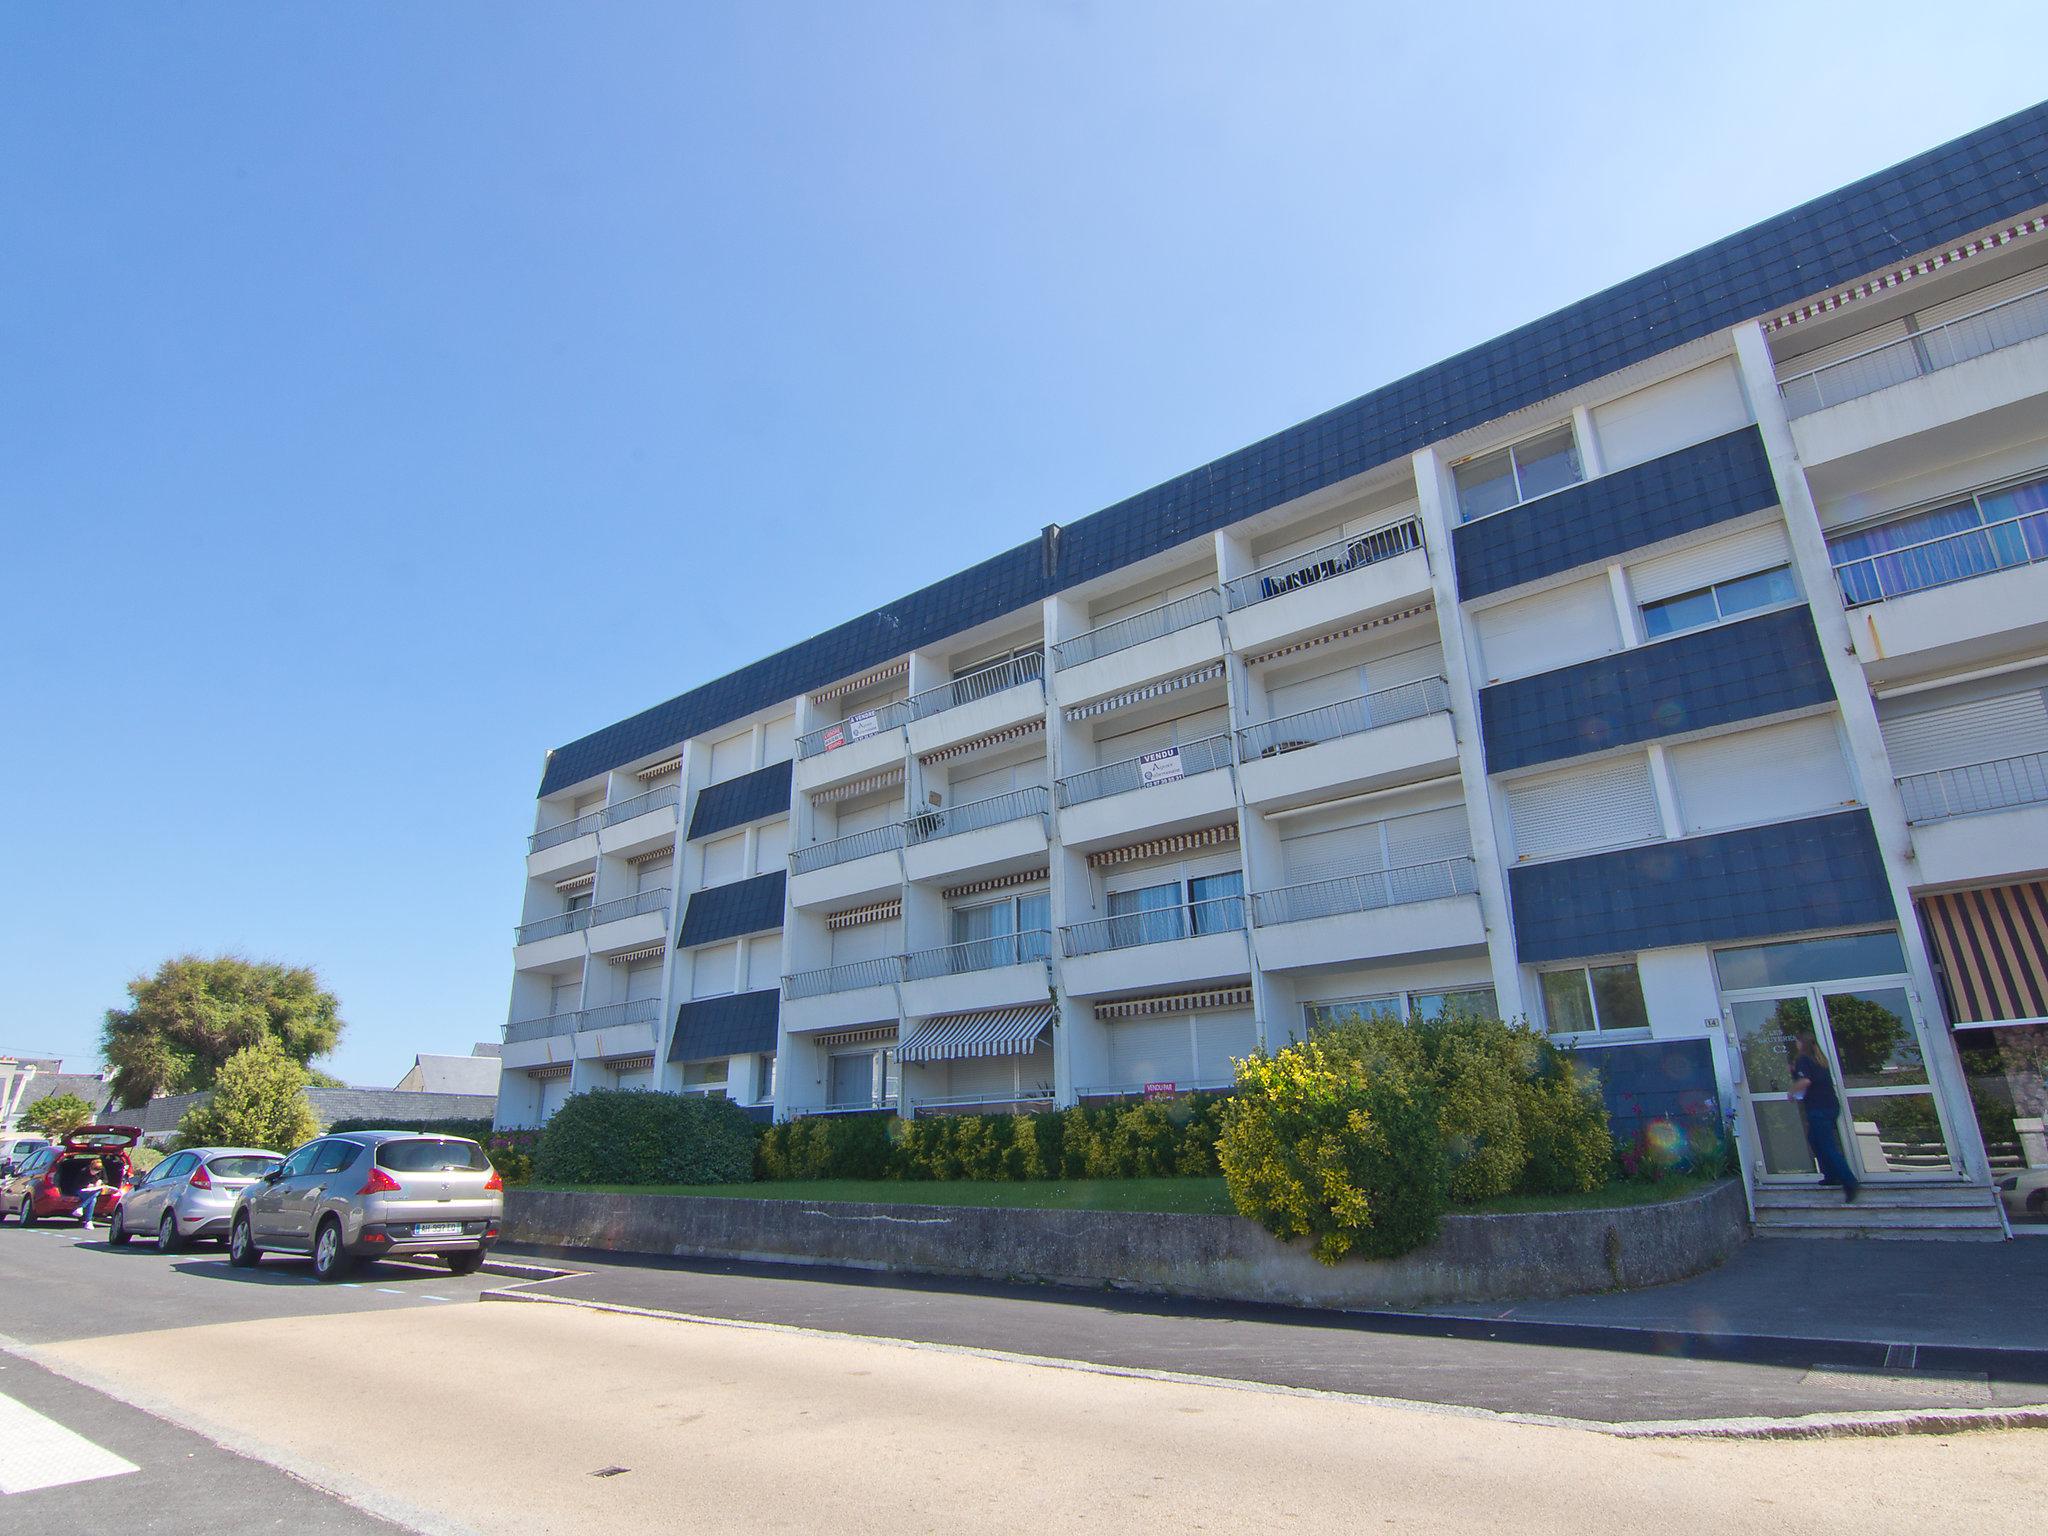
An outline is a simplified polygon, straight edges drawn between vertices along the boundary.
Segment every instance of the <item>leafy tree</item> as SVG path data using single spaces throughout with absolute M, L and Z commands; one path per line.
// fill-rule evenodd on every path
M 312 969 L 226 956 L 186 955 L 164 962 L 152 977 L 139 977 L 127 985 L 132 1007 L 107 1011 L 102 1032 L 102 1054 L 111 1070 L 115 1102 L 128 1108 L 157 1096 L 212 1088 L 222 1067 L 235 1053 L 268 1039 L 301 1068 L 335 1048 L 343 1026 L 336 1000 Z
M 319 1128 L 304 1095 L 309 1073 L 273 1039 L 264 1039 L 235 1053 L 219 1069 L 212 1098 L 186 1112 L 176 1135 L 180 1146 L 240 1145 L 285 1152 L 315 1137 Z
M 60 1140 L 72 1130 L 91 1121 L 93 1117 L 92 1107 L 83 1098 L 68 1092 L 44 1096 L 28 1104 L 21 1113 L 20 1120 L 23 1126 Z

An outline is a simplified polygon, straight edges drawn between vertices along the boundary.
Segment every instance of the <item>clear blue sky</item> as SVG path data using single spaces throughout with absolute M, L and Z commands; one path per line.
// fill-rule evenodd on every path
M 1154 4 L 441 4 L 11 5 L 0 19 L 0 806 L 0 1050 L 47 1050 L 85 1064 L 126 980 L 175 952 L 228 950 L 316 965 L 350 1025 L 332 1068 L 353 1082 L 390 1084 L 418 1050 L 464 1051 L 503 1022 L 525 835 L 544 750 L 1527 319 L 2037 99 L 2048 17 L 2037 3 L 1974 6 L 1965 41 L 1940 7 L 1704 7 L 1501 8 Z

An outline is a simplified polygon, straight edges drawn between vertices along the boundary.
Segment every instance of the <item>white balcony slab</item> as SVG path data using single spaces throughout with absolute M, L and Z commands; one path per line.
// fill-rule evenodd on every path
M 1227 766 L 1168 783 L 1136 789 L 1071 806 L 1059 812 L 1062 843 L 1078 852 L 1114 846 L 1142 837 L 1212 825 L 1235 814 L 1236 800 L 1231 768 Z
M 2030 655 L 2048 647 L 2048 562 L 1998 571 L 1850 609 L 1847 618 L 1857 654 L 1874 680 L 1884 681 L 1948 671 L 2016 655 Z
M 1427 555 L 1420 549 L 1318 581 L 1229 613 L 1226 619 L 1231 645 L 1238 651 L 1254 653 L 1408 605 L 1431 596 L 1432 584 Z
M 1485 927 L 1476 895 L 1460 895 L 1441 899 L 1402 904 L 1366 912 L 1342 914 L 1258 927 L 1253 934 L 1262 969 L 1271 971 L 1390 959 L 1403 956 L 1485 947 Z
M 643 1023 L 617 1025 L 581 1032 L 574 1037 L 575 1054 L 579 1059 L 603 1061 L 652 1053 L 657 1049 L 657 1031 L 655 1026 Z
M 1238 774 L 1246 804 L 1262 810 L 1282 809 L 1437 777 L 1457 771 L 1457 744 L 1450 714 L 1442 711 L 1239 764 Z
M 902 764 L 905 750 L 904 729 L 899 725 L 862 740 L 852 741 L 840 748 L 797 760 L 793 770 L 794 785 L 798 792 L 807 793 L 849 782 Z
M 590 949 L 593 954 L 607 954 L 666 942 L 669 929 L 667 910 L 656 910 L 596 925 L 589 930 Z
M 1224 651 L 1223 625 L 1216 619 L 1206 619 L 1194 625 L 1070 667 L 1058 668 L 1051 674 L 1055 698 L 1060 708 L 1088 702 L 1158 679 L 1175 676 L 1219 659 Z
M 1046 709 L 1044 690 L 1038 678 L 1033 679 L 909 723 L 907 730 L 909 751 L 914 757 L 1044 717 Z
M 898 989 L 892 984 L 796 999 L 784 998 L 780 1008 L 780 1024 L 785 1033 L 806 1034 L 844 1030 L 897 1022 L 899 1018 Z
M 1246 977 L 1249 972 L 1249 952 L 1245 934 L 1238 930 L 1118 949 L 1063 960 L 1059 980 L 1069 996 L 1082 997 L 1179 987 Z
M 507 1073 L 571 1062 L 574 1052 L 574 1035 L 565 1034 L 507 1043 L 502 1048 L 500 1058 L 503 1070 Z
M 787 885 L 789 905 L 796 909 L 835 909 L 872 897 L 897 894 L 902 884 L 903 868 L 896 850 L 885 851 L 791 876 Z
M 2039 337 L 1918 376 L 1880 390 L 1794 419 L 1790 425 L 1801 461 L 1813 475 L 1822 494 L 1829 479 L 1824 467 L 1854 457 L 1882 458 L 1885 462 L 1858 465 L 1858 478 L 1890 477 L 1926 460 L 1929 444 L 1914 441 L 1980 417 L 2027 414 L 2013 409 L 2048 394 L 2048 337 Z M 1952 458 L 1974 444 L 1956 443 Z
M 904 869 L 910 881 L 933 881 L 973 873 L 998 872 L 1044 862 L 1048 846 L 1044 815 L 1034 812 L 1025 817 L 943 837 L 909 847 L 904 851 Z
M 1909 867 L 1915 889 L 1984 884 L 2036 875 L 2048 866 L 2048 805 L 2037 804 L 1977 813 L 1917 824 L 1911 829 L 1915 860 Z
M 1050 994 L 1048 966 L 1043 961 L 906 982 L 902 987 L 902 1006 L 905 1019 L 914 1019 L 1046 1002 Z
M 514 965 L 516 970 L 554 970 L 580 959 L 588 952 L 585 932 L 579 931 L 515 945 Z
M 527 857 L 527 872 L 531 879 L 559 879 L 593 870 L 599 851 L 598 833 L 594 830 L 564 842 L 530 853 Z
M 678 822 L 678 808 L 674 804 L 657 807 L 619 823 L 601 828 L 598 834 L 598 844 L 606 855 L 627 856 L 671 844 L 675 841 Z

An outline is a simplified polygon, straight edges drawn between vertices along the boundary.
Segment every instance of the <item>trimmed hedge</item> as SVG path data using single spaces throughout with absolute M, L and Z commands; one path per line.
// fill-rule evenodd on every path
M 738 1106 L 722 1098 L 638 1090 L 598 1089 L 569 1096 L 541 1132 L 532 1175 L 546 1183 L 607 1185 L 744 1183 L 753 1179 L 758 1128 Z
M 483 1142 L 492 1134 L 493 1123 L 489 1118 L 405 1120 L 366 1118 L 344 1118 L 327 1127 L 326 1134 L 375 1130 L 394 1130 L 453 1136 Z

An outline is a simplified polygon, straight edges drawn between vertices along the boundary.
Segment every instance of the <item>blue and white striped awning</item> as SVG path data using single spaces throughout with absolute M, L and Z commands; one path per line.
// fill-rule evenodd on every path
M 1032 1006 L 935 1017 L 920 1022 L 898 1048 L 898 1061 L 909 1063 L 1029 1054 L 1054 1018 L 1054 1005 L 1049 1002 Z

